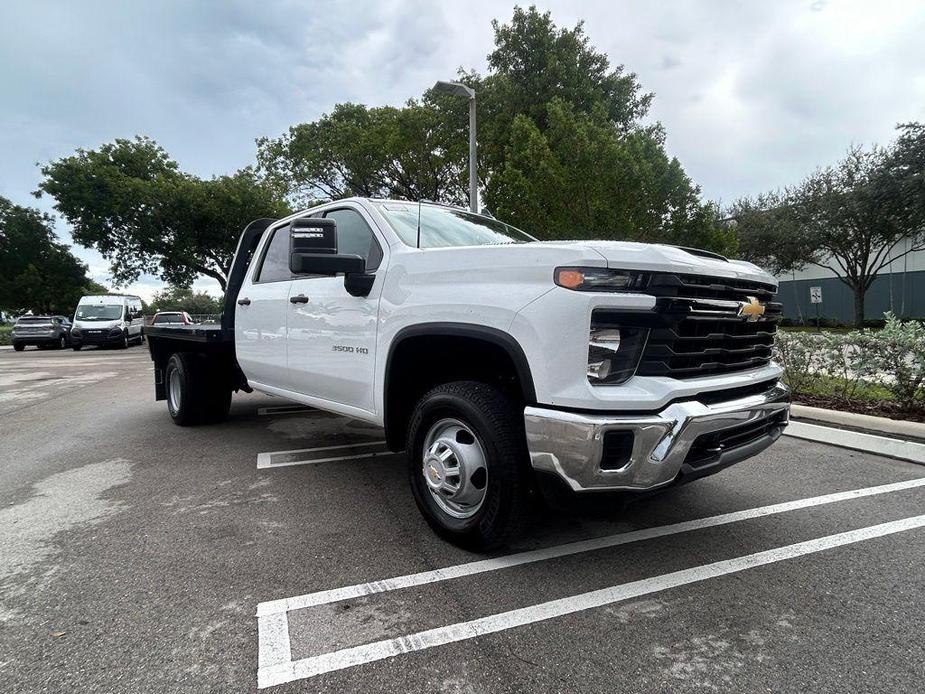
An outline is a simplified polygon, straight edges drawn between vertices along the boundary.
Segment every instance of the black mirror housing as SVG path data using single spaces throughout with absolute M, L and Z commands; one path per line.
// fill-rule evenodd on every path
M 358 255 L 346 255 L 318 253 L 294 253 L 290 254 L 290 269 L 293 273 L 300 274 L 330 275 L 358 273 L 365 273 L 366 263 L 365 259 Z
M 338 255 L 336 222 L 332 219 L 318 218 L 302 218 L 293 221 L 290 225 L 290 269 L 293 273 L 300 274 L 332 275 L 365 272 L 365 260 L 357 255 Z
M 314 218 L 301 218 L 292 221 L 289 227 L 290 243 L 290 255 L 297 253 L 308 254 L 315 254 L 336 255 L 338 249 L 336 223 L 334 219 Z
M 364 297 L 369 295 L 375 282 L 375 274 L 357 273 L 345 275 L 344 285 L 347 293 L 355 297 Z

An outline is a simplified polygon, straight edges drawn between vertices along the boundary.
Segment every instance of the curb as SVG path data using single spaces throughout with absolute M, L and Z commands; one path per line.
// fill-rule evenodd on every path
M 794 404 L 791 407 L 791 416 L 823 422 L 836 425 L 905 436 L 921 439 L 925 439 L 925 423 L 891 419 L 887 418 L 832 410 Z
M 784 430 L 784 434 L 792 437 L 840 447 L 921 464 L 925 464 L 925 444 L 870 434 L 795 421 L 791 421 Z

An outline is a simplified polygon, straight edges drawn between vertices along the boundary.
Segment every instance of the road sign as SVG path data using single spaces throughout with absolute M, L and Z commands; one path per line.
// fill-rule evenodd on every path
M 822 294 L 821 287 L 817 286 L 812 286 L 814 287 L 810 287 L 810 299 L 812 304 L 817 304 L 822 303 Z

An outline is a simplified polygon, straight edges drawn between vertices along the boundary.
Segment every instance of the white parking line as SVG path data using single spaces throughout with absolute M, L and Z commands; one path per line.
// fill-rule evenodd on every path
M 291 650 L 287 616 L 283 614 L 277 614 L 258 621 L 258 636 L 259 646 L 258 661 L 260 668 L 289 663 L 291 659 Z
M 260 617 L 348 599 L 452 579 L 651 539 L 723 525 L 740 521 L 859 498 L 921 487 L 925 487 L 925 477 L 906 481 L 807 498 L 692 520 L 575 542 L 483 560 L 361 584 L 326 590 L 294 597 L 259 603 L 256 616 Z
M 393 454 L 385 447 L 385 441 L 372 441 L 369 442 L 272 452 L 258 453 L 257 458 L 257 469 L 261 469 L 313 464 L 378 457 Z M 345 455 L 314 457 L 315 453 L 356 448 L 369 448 L 376 447 L 380 449 L 369 453 L 354 453 Z
M 258 688 L 264 688 L 447 644 L 471 639 L 599 607 L 669 589 L 847 545 L 925 526 L 925 514 L 880 524 L 686 569 L 471 620 L 297 660 L 258 667 Z
M 925 463 L 925 444 L 893 438 L 800 422 L 791 421 L 784 431 L 787 435 L 803 439 L 876 454 L 888 456 L 919 463 Z

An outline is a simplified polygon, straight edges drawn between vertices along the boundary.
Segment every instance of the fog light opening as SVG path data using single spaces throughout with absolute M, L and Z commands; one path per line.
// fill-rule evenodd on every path
M 600 466 L 601 470 L 613 471 L 622 469 L 631 462 L 635 439 L 634 431 L 606 431 L 603 438 L 603 450 Z

